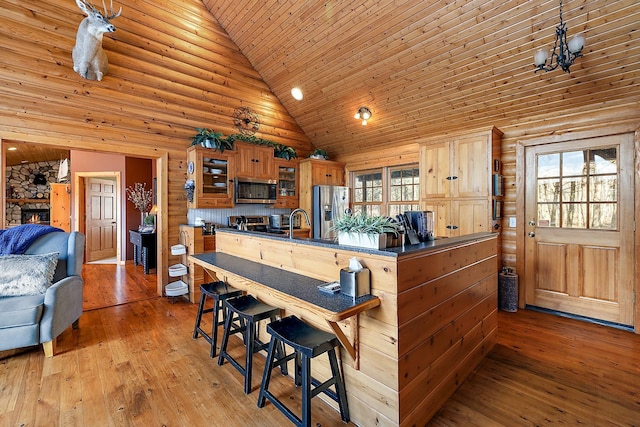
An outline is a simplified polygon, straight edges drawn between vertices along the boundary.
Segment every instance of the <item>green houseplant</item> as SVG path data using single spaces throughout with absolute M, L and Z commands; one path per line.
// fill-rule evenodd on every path
M 278 158 L 282 158 L 288 160 L 297 158 L 297 154 L 294 148 L 281 144 L 277 143 L 273 145 L 274 151 L 274 156 Z
M 332 229 L 336 231 L 338 235 L 338 241 L 340 245 L 355 246 L 378 249 L 382 249 L 386 247 L 386 233 L 398 234 L 398 224 L 390 218 L 385 216 L 370 216 L 363 213 L 354 213 L 354 214 L 339 216 L 334 222 Z
M 191 145 L 201 145 L 202 147 L 209 148 L 222 152 L 226 149 L 233 149 L 233 140 L 229 140 L 228 138 L 224 138 L 223 134 L 219 132 L 205 128 L 196 128 L 197 132 L 192 141 Z
M 329 158 L 328 154 L 325 150 L 318 148 L 316 148 L 312 153 L 310 156 L 310 158 L 317 159 L 321 159 L 326 160 Z

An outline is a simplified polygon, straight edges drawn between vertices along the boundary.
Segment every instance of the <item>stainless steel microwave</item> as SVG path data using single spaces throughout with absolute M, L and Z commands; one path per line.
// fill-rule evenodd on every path
M 272 204 L 276 202 L 277 188 L 277 180 L 260 179 L 245 177 L 235 177 L 235 203 L 257 203 Z

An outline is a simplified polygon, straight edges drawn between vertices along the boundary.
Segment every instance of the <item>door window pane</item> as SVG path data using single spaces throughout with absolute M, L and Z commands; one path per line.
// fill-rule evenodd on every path
M 556 177 L 560 176 L 560 157 L 559 153 L 554 153 L 552 154 L 547 154 L 538 156 L 538 178 L 552 177 Z
M 617 201 L 617 176 L 613 175 L 611 176 L 596 176 L 590 178 L 590 195 L 589 197 L 591 201 L 598 202 L 606 201 L 613 202 Z
M 583 175 L 585 172 L 585 156 L 586 152 L 582 151 L 578 151 L 574 152 L 568 152 L 562 153 L 562 176 L 572 176 Z
M 560 182 L 559 178 L 555 178 L 551 179 L 538 179 L 538 203 L 547 202 L 560 202 Z
M 590 150 L 589 162 L 590 166 L 590 172 L 593 174 L 617 174 L 617 152 L 616 148 L 608 148 L 604 149 Z
M 572 177 L 568 178 L 564 178 L 562 181 L 562 198 L 563 202 L 586 202 L 587 198 L 586 177 Z
M 560 207 L 560 203 L 538 203 L 538 216 L 537 227 L 559 227 L 560 223 L 559 221 Z
M 595 203 L 590 205 L 591 212 L 590 213 L 591 222 L 589 228 L 596 229 L 617 229 L 617 204 L 613 203 Z
M 569 203 L 562 205 L 562 228 L 586 228 L 587 220 L 587 203 Z

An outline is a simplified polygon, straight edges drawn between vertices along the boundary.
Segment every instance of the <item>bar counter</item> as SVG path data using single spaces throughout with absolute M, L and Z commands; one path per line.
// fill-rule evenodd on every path
M 253 294 L 266 303 L 284 309 L 285 315 L 294 314 L 317 327 L 335 332 L 348 352 L 340 352 L 351 418 L 356 425 L 381 427 L 425 425 L 495 344 L 497 329 L 497 233 L 483 233 L 383 250 L 360 249 L 312 239 L 291 239 L 230 229 L 218 229 L 216 233 L 216 252 L 190 256 L 191 260 L 202 266 L 218 279 L 226 279 L 233 286 Z M 356 313 L 348 313 L 334 296 L 321 294 L 316 288 L 317 284 L 339 280 L 340 269 L 348 266 L 352 256 L 371 271 L 371 297 L 356 301 Z M 313 372 L 321 378 L 328 378 L 328 362 L 314 360 Z M 358 304 L 375 301 L 375 307 Z M 347 305 L 351 298 L 341 295 Z M 325 401 L 336 408 L 332 400 Z

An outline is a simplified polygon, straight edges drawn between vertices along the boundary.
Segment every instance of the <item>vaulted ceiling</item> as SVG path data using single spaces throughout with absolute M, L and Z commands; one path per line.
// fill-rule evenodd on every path
M 591 109 L 600 103 L 619 103 L 640 100 L 640 7 L 637 0 L 564 0 L 563 15 L 569 34 L 583 33 L 587 41 L 583 54 L 566 74 L 560 70 L 534 73 L 533 56 L 538 47 L 552 48 L 559 17 L 559 0 L 400 0 L 351 2 L 336 0 L 314 1 L 284 0 L 202 0 L 315 145 L 335 155 L 415 141 L 424 136 L 491 125 L 515 124 L 542 113 L 561 113 L 567 109 Z M 368 106 L 374 114 L 366 127 L 352 117 L 359 106 Z M 290 89 L 295 86 L 302 88 L 304 99 L 299 102 L 290 97 Z

